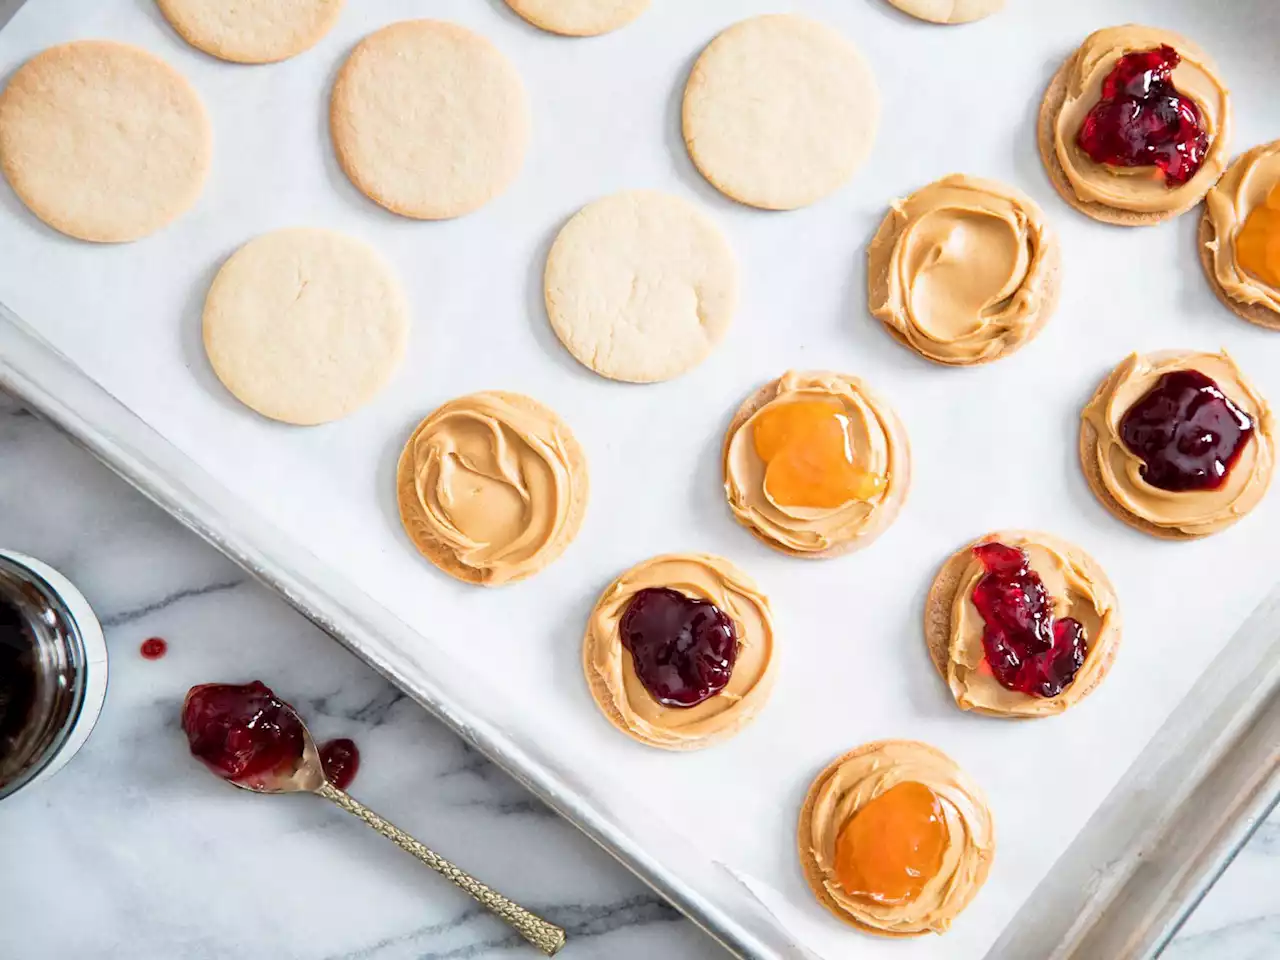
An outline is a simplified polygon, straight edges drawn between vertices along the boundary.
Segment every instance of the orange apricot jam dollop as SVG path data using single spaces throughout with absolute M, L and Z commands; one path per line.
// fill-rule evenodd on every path
M 753 431 L 754 445 L 757 453 L 767 465 L 763 487 L 776 504 L 787 507 L 834 508 L 852 501 L 867 500 L 884 490 L 885 478 L 861 469 L 856 465 L 848 430 L 849 419 L 841 404 L 833 400 L 798 400 L 768 407 L 757 416 Z
M 1235 241 L 1235 246 L 1237 261 L 1244 270 L 1270 286 L 1280 288 L 1280 184 L 1276 184 L 1270 191 L 1264 203 L 1250 212 Z
M 940 870 L 948 838 L 948 830 L 939 798 L 930 788 L 918 782 L 905 781 L 892 787 L 860 808 L 840 831 L 836 843 L 835 871 L 837 881 L 847 894 L 885 905 L 895 905 L 911 902 Z

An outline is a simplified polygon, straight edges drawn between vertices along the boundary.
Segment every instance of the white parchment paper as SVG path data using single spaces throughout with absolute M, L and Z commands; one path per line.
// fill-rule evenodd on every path
M 148 0 L 30 0 L 0 35 L 0 76 L 48 44 L 100 36 L 134 42 L 164 57 L 194 82 L 212 115 L 216 139 L 213 173 L 196 208 L 162 233 L 128 246 L 93 246 L 55 235 L 0 186 L 0 299 L 206 469 L 421 632 L 424 665 L 448 652 L 483 675 L 560 762 L 592 780 L 601 798 L 642 799 L 702 852 L 746 874 L 803 941 L 826 957 L 979 958 L 1238 623 L 1274 582 L 1280 493 L 1232 530 L 1197 544 L 1162 543 L 1127 529 L 1091 497 L 1076 462 L 1077 413 L 1100 379 L 1131 350 L 1229 348 L 1267 396 L 1280 401 L 1280 335 L 1246 325 L 1219 305 L 1203 280 L 1193 244 L 1198 212 L 1155 228 L 1123 229 L 1094 223 L 1073 212 L 1053 193 L 1039 162 L 1033 121 L 1049 76 L 1091 29 L 1131 20 L 1170 27 L 1196 39 L 1216 57 L 1233 92 L 1237 150 L 1280 136 L 1273 72 L 1280 11 L 1266 0 L 1215 5 L 1189 0 L 1016 0 L 991 20 L 958 28 L 915 23 L 878 0 L 659 0 L 635 25 L 600 39 L 570 40 L 535 31 L 495 0 L 351 0 L 334 31 L 309 53 L 275 66 L 225 65 L 184 45 Z M 202 354 L 199 317 L 207 285 L 225 257 L 257 233 L 294 224 L 333 227 L 374 244 L 394 265 L 410 298 L 414 322 L 408 359 L 396 380 L 372 405 L 345 421 L 314 429 L 288 428 L 256 417 L 223 391 Z M 356 192 L 335 165 L 327 136 L 328 87 L 347 50 L 371 29 L 414 15 L 453 19 L 489 36 L 519 66 L 533 102 L 534 136 L 522 174 L 505 196 L 455 222 L 423 223 L 393 217 Z M 782 664 L 775 697 L 758 721 L 726 745 L 684 757 L 648 750 L 620 736 L 595 710 L 580 673 L 580 636 L 595 595 L 621 570 L 650 554 L 700 549 L 727 555 L 754 575 L 775 602 Z M 879 737 L 921 738 L 946 750 L 987 788 L 1000 844 L 989 884 L 946 937 L 894 943 L 856 935 L 827 915 L 808 893 L 795 858 L 795 813 L 811 778 L 833 755 Z M 802 11 L 842 29 L 872 62 L 884 99 L 882 129 L 867 167 L 838 195 L 794 214 L 755 212 L 719 196 L 691 167 L 679 134 L 680 97 L 691 60 L 722 27 L 754 13 Z M 1120 595 L 1126 634 L 1114 672 L 1086 704 L 1058 719 L 1013 724 L 956 711 L 927 657 L 920 627 L 923 596 L 939 563 L 969 538 L 1003 527 L 1042 528 L 1082 544 L 1108 569 Z M 542 262 L 556 230 L 586 201 L 634 186 L 666 189 L 699 203 L 724 228 L 743 266 L 742 308 L 726 341 L 704 366 L 674 383 L 637 387 L 604 382 L 577 365 L 552 336 L 542 306 Z M 412 426 L 440 402 L 485 387 L 527 392 L 557 409 L 575 429 L 591 460 L 592 500 L 581 536 L 560 561 L 531 581 L 491 592 L 454 583 L 419 558 L 399 529 L 393 483 L 397 455 Z M 865 246 L 891 199 L 954 170 L 1003 179 L 1035 196 L 1062 237 L 1065 284 L 1059 313 L 1030 347 L 987 368 L 950 370 L 928 365 L 893 342 L 865 312 Z M 893 402 L 911 433 L 917 481 L 901 519 L 872 549 L 832 562 L 802 562 L 768 551 L 731 520 L 720 486 L 721 433 L 743 396 L 789 368 L 834 368 L 863 376 Z

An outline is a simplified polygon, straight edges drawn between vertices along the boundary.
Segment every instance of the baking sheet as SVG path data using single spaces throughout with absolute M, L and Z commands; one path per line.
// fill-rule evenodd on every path
M 532 30 L 495 0 L 349 4 L 336 30 L 310 53 L 275 67 L 222 65 L 184 46 L 147 0 L 31 0 L 0 34 L 0 74 L 46 45 L 75 37 L 116 37 L 154 50 L 190 77 L 209 107 L 217 137 L 213 173 L 197 208 L 165 232 L 131 246 L 97 247 L 65 239 L 37 223 L 6 188 L 0 191 L 0 300 L 233 492 L 424 636 L 397 652 L 430 675 L 457 661 L 481 677 L 499 715 L 589 786 L 591 803 L 626 810 L 637 796 L 690 845 L 650 837 L 661 857 L 717 860 L 737 871 L 803 941 L 825 956 L 980 957 L 1275 576 L 1266 554 L 1280 524 L 1274 497 L 1237 528 L 1199 544 L 1162 544 L 1125 529 L 1092 499 L 1074 461 L 1076 415 L 1097 382 L 1128 350 L 1229 347 L 1266 394 L 1280 397 L 1280 341 L 1229 316 L 1204 285 L 1194 253 L 1194 217 L 1135 232 L 1097 225 L 1069 211 L 1045 181 L 1034 145 L 1034 115 L 1049 75 L 1090 29 L 1130 19 L 1190 34 L 1218 58 L 1233 89 L 1238 148 L 1275 137 L 1280 111 L 1267 97 L 1279 12 L 1261 3 L 1080 2 L 1055 8 L 1023 0 L 984 24 L 944 29 L 910 22 L 876 0 L 662 2 L 619 34 L 583 42 Z M 198 317 L 208 281 L 229 252 L 260 231 L 301 224 L 335 227 L 372 242 L 396 265 L 412 304 L 415 325 L 405 369 L 375 404 L 343 423 L 302 431 L 259 420 L 224 393 L 202 355 Z M 424 14 L 463 22 L 493 39 L 522 70 L 534 105 L 534 137 L 523 174 L 506 196 L 461 221 L 429 225 L 394 218 L 357 194 L 335 166 L 327 143 L 327 87 L 351 44 L 385 22 Z M 851 934 L 810 899 L 794 859 L 794 815 L 809 780 L 835 753 L 882 736 L 923 738 L 953 754 L 990 792 L 1001 843 L 990 883 L 946 938 L 890 944 Z M 751 572 L 775 601 L 782 668 L 773 701 L 755 724 L 725 746 L 685 757 L 648 751 L 618 736 L 591 704 L 578 668 L 580 633 L 594 597 L 618 571 L 651 554 L 686 548 L 725 553 Z M 836 197 L 794 214 L 765 214 L 725 201 L 693 172 L 679 139 L 679 101 L 687 69 L 707 39 L 737 18 L 784 8 L 810 14 L 842 28 L 872 61 L 884 94 L 884 126 L 868 166 Z M 1044 528 L 1079 542 L 1103 563 L 1117 586 L 1126 620 L 1125 645 L 1110 679 L 1086 704 L 1059 720 L 1013 725 L 958 714 L 929 665 L 917 621 L 936 564 L 969 537 L 1009 526 Z M 606 383 L 577 366 L 552 337 L 541 306 L 541 265 L 556 230 L 585 201 L 625 187 L 662 187 L 700 202 L 725 229 L 743 265 L 743 306 L 728 339 L 703 367 L 673 384 L 637 387 Z M 1008 180 L 1041 201 L 1063 240 L 1065 287 L 1058 315 L 1033 345 L 988 369 L 947 371 L 924 364 L 893 343 L 865 313 L 863 247 L 891 198 L 955 170 Z M 526 391 L 562 412 L 589 455 L 594 495 L 581 536 L 560 561 L 530 582 L 489 592 L 454 584 L 418 559 L 398 528 L 392 478 L 399 447 L 419 417 L 456 394 L 493 387 Z M 720 433 L 743 395 L 789 367 L 838 368 L 863 376 L 894 402 L 912 437 L 917 483 L 902 518 L 869 552 L 820 565 L 770 553 L 731 521 L 719 488 Z

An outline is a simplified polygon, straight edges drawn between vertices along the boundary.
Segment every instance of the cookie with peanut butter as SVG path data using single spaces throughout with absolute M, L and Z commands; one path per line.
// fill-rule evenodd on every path
M 896 939 L 945 932 L 981 889 L 993 863 L 996 845 L 993 819 L 981 788 L 942 751 L 919 741 L 885 740 L 864 745 L 834 760 L 814 781 L 801 808 L 797 834 L 800 863 L 811 890 L 820 902 L 840 920 L 864 932 Z
M 926 598 L 923 627 L 930 655 L 959 709 L 1002 718 L 1031 718 L 1061 714 L 1093 692 L 1109 672 L 1121 641 L 1121 619 L 1115 591 L 1101 566 L 1079 547 L 1046 533 L 1014 530 L 991 533 L 956 552 L 941 567 Z M 1023 629 L 1028 622 L 1036 625 L 1034 632 Z
M 741 406 L 727 430 L 722 453 L 726 499 L 736 519 L 762 542 L 784 553 L 805 558 L 832 558 L 868 545 L 893 523 L 905 501 L 911 484 L 911 453 L 905 429 L 886 401 L 857 377 L 825 371 L 790 372 L 758 389 Z
M 1246 321 L 1272 329 L 1280 329 L 1280 224 L 1280 140 L 1255 147 L 1236 159 L 1206 196 L 1197 239 L 1200 258 L 1208 282 L 1222 303 Z
M 554 411 L 524 395 L 499 391 L 471 394 L 445 404 L 421 422 L 408 440 L 398 463 L 397 492 L 400 516 L 408 537 L 423 556 L 449 575 L 469 583 L 492 587 L 532 576 L 558 557 L 576 535 L 585 515 L 589 486 L 585 454 L 567 425 Z
M 1060 253 L 1057 240 L 1038 205 L 1021 191 L 994 181 L 954 173 L 893 202 L 868 249 L 868 307 L 894 338 L 926 359 L 945 365 L 969 365 L 990 362 L 1012 353 L 1036 335 L 1056 309 L 1060 290 Z
M 1037 129 L 1039 149 L 1049 180 L 1066 202 L 1091 218 L 1111 224 L 1133 226 L 1152 224 L 1185 213 L 1203 198 L 1226 167 L 1232 122 L 1229 92 L 1212 59 L 1191 41 L 1171 31 L 1132 24 L 1094 31 L 1053 76 L 1042 102 Z M 1109 130 L 1111 124 L 1130 124 L 1131 130 Z M 1158 137 L 1146 137 L 1143 133 L 1161 127 Z M 1177 125 L 1169 126 L 1171 112 L 1178 117 Z M 1084 142 L 1101 158 L 1095 161 Z M 1178 110 L 1168 110 L 1175 97 Z
M 602 594 L 589 617 L 583 643 L 583 668 L 592 696 L 612 725 L 643 744 L 670 750 L 698 749 L 732 736 L 753 719 L 764 706 L 772 690 L 776 668 L 773 620 L 769 602 L 750 577 L 729 561 L 716 556 L 694 553 L 662 555 L 639 564 L 617 578 Z

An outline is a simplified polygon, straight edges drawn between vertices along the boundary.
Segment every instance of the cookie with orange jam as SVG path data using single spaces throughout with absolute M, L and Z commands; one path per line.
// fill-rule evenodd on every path
M 910 487 L 910 450 L 905 430 L 890 406 L 860 379 L 835 372 L 789 372 L 753 393 L 739 409 L 726 434 L 722 455 L 726 498 L 737 520 L 767 545 L 794 556 L 818 558 L 836 556 L 868 545 L 895 520 Z
M 917 741 L 887 740 L 866 744 L 835 760 L 814 781 L 802 807 L 798 830 L 799 857 L 808 883 L 818 900 L 840 919 L 861 930 L 881 936 L 906 937 L 945 932 L 986 881 L 995 853 L 994 825 L 983 792 L 950 758 L 935 748 Z
M 1280 140 L 1252 148 L 1234 161 L 1216 185 L 1207 192 L 1198 238 L 1199 252 L 1208 282 L 1221 301 L 1240 317 L 1261 326 L 1280 330 Z

